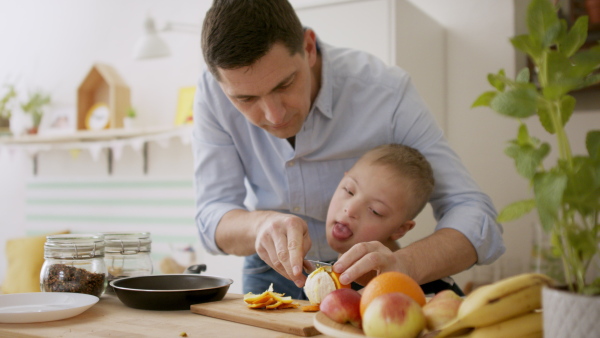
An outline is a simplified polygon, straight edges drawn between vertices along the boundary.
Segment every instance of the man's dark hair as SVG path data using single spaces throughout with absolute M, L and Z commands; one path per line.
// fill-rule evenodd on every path
M 204 20 L 202 31 L 202 48 L 204 59 L 211 73 L 219 80 L 217 68 L 228 69 L 234 69 L 249 66 L 253 64 L 267 53 L 275 43 L 282 43 L 289 51 L 291 55 L 303 52 L 304 31 L 302 25 L 290 3 L 286 0 L 214 0 L 212 6 L 208 11 Z

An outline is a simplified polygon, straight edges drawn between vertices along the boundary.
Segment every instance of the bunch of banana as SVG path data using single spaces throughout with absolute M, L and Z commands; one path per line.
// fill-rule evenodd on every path
M 548 276 L 535 273 L 527 273 L 504 279 L 489 285 L 478 288 L 466 297 L 459 308 L 457 317 L 442 328 L 435 337 L 439 338 L 448 337 L 490 338 L 499 337 L 542 337 L 543 330 L 541 308 L 541 294 L 543 285 L 552 286 L 552 281 Z

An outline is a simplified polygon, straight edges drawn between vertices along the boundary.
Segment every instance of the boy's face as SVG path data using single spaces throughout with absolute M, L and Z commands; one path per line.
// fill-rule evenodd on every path
M 326 223 L 326 234 L 329 245 L 338 253 L 344 253 L 354 245 L 361 242 L 378 241 L 384 243 L 395 240 L 401 237 L 414 226 L 414 222 L 407 219 L 407 209 L 409 205 L 408 182 L 404 177 L 400 177 L 388 167 L 378 164 L 373 164 L 369 161 L 361 160 L 344 175 L 333 196 L 328 211 Z
M 234 69 L 219 69 L 220 80 L 219 84 L 224 92 L 236 108 L 253 124 L 265 130 L 278 138 L 288 138 L 296 135 L 300 130 L 311 108 L 312 100 L 317 96 L 319 80 L 315 76 L 312 71 L 317 61 L 316 44 L 316 38 L 312 30 L 306 30 L 304 44 L 304 54 L 297 53 L 293 55 L 280 43 L 275 44 L 267 54 L 250 66 Z

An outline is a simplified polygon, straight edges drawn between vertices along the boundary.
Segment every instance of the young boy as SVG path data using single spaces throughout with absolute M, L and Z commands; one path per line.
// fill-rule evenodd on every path
M 432 168 L 425 158 L 416 149 L 398 144 L 387 144 L 375 148 L 363 155 L 353 167 L 344 175 L 333 196 L 328 209 L 326 224 L 326 234 L 329 245 L 338 253 L 344 253 L 357 243 L 372 241 L 379 241 L 394 251 L 399 249 L 396 240 L 402 237 L 416 225 L 414 219 L 427 203 L 434 186 L 434 180 Z
M 421 153 L 413 148 L 398 144 L 386 144 L 374 148 L 361 157 L 344 176 L 336 189 L 329 206 L 326 222 L 326 233 L 328 244 L 337 252 L 342 254 L 358 243 L 373 241 L 378 241 L 393 251 L 400 249 L 396 241 L 415 227 L 415 219 L 425 206 L 434 188 L 433 171 L 429 163 Z M 459 294 L 463 294 L 449 277 L 444 279 L 421 285 L 426 294 L 436 293 L 449 287 Z

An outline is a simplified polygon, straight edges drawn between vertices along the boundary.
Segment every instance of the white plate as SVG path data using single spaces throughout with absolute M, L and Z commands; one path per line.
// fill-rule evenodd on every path
M 99 298 L 91 295 L 76 293 L 46 292 L 41 292 L 37 293 L 27 293 L 0 295 L 0 323 L 27 323 L 42 322 L 58 320 L 72 317 L 80 314 L 98 302 Z

